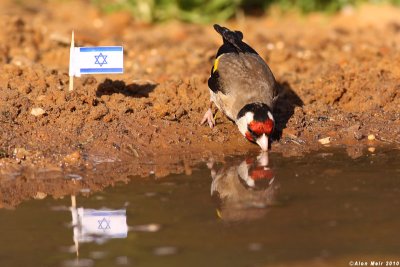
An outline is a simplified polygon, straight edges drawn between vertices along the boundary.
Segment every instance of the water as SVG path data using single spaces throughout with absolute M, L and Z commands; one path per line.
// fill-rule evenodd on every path
M 391 260 L 400 261 L 400 242 L 399 238 L 400 216 L 400 151 L 391 150 L 363 156 L 355 160 L 349 158 L 344 151 L 334 150 L 311 154 L 300 158 L 285 158 L 276 154 L 270 154 L 268 159 L 251 155 L 241 158 L 227 158 L 226 164 L 214 163 L 202 164 L 191 176 L 173 175 L 160 179 L 150 178 L 132 178 L 132 182 L 114 187 L 88 197 L 78 196 L 55 200 L 50 198 L 25 202 L 13 210 L 0 210 L 0 266 L 319 266 L 322 262 L 330 266 L 348 266 L 350 261 Z

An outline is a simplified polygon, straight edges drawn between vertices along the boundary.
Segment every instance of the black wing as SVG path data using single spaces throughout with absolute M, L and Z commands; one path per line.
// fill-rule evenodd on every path
M 258 53 L 246 43 L 242 41 L 243 37 L 242 32 L 238 31 L 232 31 L 215 23 L 214 28 L 223 38 L 223 44 L 218 50 L 216 57 L 217 58 L 223 54 L 230 53 L 249 53 L 258 55 Z M 226 89 L 225 91 L 220 80 L 220 76 L 217 67 L 216 69 L 215 64 L 211 69 L 211 74 L 208 80 L 208 85 L 211 90 L 215 93 L 220 92 L 226 94 Z
M 208 85 L 211 90 L 215 93 L 217 93 L 217 91 L 219 91 L 225 94 L 225 92 L 222 87 L 220 82 L 219 79 L 220 78 L 218 70 L 215 70 L 214 72 L 214 65 L 211 69 L 211 74 L 208 80 Z

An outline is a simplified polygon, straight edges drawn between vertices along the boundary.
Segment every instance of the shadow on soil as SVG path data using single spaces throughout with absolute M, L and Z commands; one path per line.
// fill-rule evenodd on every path
M 101 97 L 103 95 L 111 95 L 116 93 L 120 93 L 130 97 L 138 97 L 136 98 L 144 97 L 148 97 L 150 92 L 152 92 L 158 85 L 149 81 L 138 81 L 137 83 L 127 84 L 123 81 L 117 80 L 114 81 L 110 79 L 106 79 L 103 83 L 99 84 L 96 94 L 97 97 Z
M 300 97 L 294 92 L 289 83 L 284 82 L 282 83 L 278 83 L 279 89 L 279 96 L 275 104 L 274 116 L 276 123 L 276 127 L 273 136 L 272 140 L 280 140 L 283 130 L 286 126 L 289 120 L 293 114 L 296 106 L 302 107 L 304 104 Z

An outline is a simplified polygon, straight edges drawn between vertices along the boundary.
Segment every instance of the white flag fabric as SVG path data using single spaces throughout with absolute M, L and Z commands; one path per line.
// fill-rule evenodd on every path
M 128 229 L 125 209 L 117 210 L 99 210 L 79 208 L 77 209 L 71 207 L 71 210 L 74 228 L 74 240 L 80 242 L 102 242 L 105 240 L 112 238 L 127 238 Z
M 70 50 L 70 57 L 69 76 L 74 76 L 79 77 L 83 74 L 107 74 L 111 73 L 114 74 L 123 73 L 123 46 L 102 46 L 100 47 L 72 47 Z

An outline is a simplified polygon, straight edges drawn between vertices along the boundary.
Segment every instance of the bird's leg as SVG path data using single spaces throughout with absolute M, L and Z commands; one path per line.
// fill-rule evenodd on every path
M 210 158 L 207 163 L 206 166 L 207 164 L 208 170 L 209 168 L 211 172 L 211 176 L 214 181 L 215 178 L 217 173 L 215 167 L 214 168 L 215 162 L 216 161 L 212 158 Z
M 204 115 L 203 118 L 201 122 L 201 124 L 203 124 L 207 121 L 210 128 L 213 128 L 215 125 L 215 119 L 213 115 L 212 109 L 213 103 L 214 102 L 210 101 L 209 108 Z

